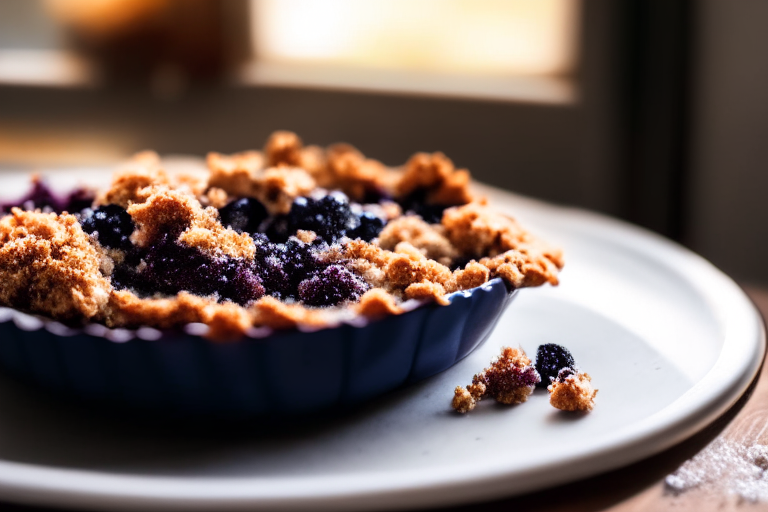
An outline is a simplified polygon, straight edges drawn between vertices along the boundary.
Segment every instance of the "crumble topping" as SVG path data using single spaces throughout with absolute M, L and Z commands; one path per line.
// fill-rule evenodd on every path
M 112 288 L 109 279 L 101 273 L 101 256 L 73 215 L 22 211 L 18 208 L 13 208 L 10 214 L 0 219 L 0 303 L 36 313 L 46 314 L 58 320 L 91 319 L 99 316 L 107 304 Z
M 498 276 L 514 287 L 556 284 L 563 260 L 561 252 L 531 235 L 512 219 L 494 212 L 469 192 L 469 175 L 440 153 L 416 153 L 401 169 L 390 169 L 343 143 L 324 148 L 305 146 L 293 132 L 275 132 L 261 151 L 208 155 L 209 176 L 166 174 L 156 153 L 140 153 L 116 172 L 111 187 L 97 196 L 79 190 L 60 201 L 36 182 L 35 194 L 23 202 L 30 211 L 15 209 L 0 220 L 0 304 L 75 323 L 98 321 L 112 327 L 152 326 L 162 328 L 204 322 L 212 339 L 236 339 L 253 327 L 289 328 L 299 325 L 323 327 L 358 314 L 374 318 L 403 312 L 402 302 L 412 299 L 448 304 L 447 293 L 474 288 Z M 483 392 L 502 400 L 519 400 L 490 388 Z
M 567 368 L 560 371 L 561 375 L 548 386 L 548 390 L 550 394 L 550 404 L 556 408 L 565 411 L 590 411 L 594 408 L 596 395 L 598 390 L 594 389 L 591 384 L 591 377 L 586 373 L 574 373 L 571 369 Z
M 424 192 L 428 203 L 455 205 L 461 205 L 470 202 L 473 198 L 469 190 L 470 175 L 466 169 L 456 170 L 451 160 L 442 153 L 438 152 L 433 154 L 417 153 L 406 163 L 404 171 L 396 186 L 396 193 L 401 196 L 406 196 L 415 192 Z

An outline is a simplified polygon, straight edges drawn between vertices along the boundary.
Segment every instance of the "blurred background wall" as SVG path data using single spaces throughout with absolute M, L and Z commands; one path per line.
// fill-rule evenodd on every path
M 0 4 L 0 169 L 11 170 L 110 164 L 141 149 L 201 156 L 212 150 L 227 152 L 259 147 L 274 129 L 295 130 L 306 142 L 323 145 L 344 140 L 390 165 L 402 164 L 414 151 L 443 151 L 460 166 L 468 167 L 477 179 L 541 199 L 600 211 L 635 222 L 688 245 L 740 280 L 768 286 L 768 138 L 768 33 L 761 27 L 768 16 L 768 0 L 652 0 L 387 0 L 3 0 Z

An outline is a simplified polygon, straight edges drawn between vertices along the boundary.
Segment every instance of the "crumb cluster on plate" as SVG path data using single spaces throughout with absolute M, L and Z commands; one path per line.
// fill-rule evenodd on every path
M 275 132 L 262 150 L 229 155 L 213 153 L 207 156 L 208 175 L 166 173 L 156 153 L 140 153 L 115 173 L 110 188 L 98 191 L 78 190 L 63 198 L 36 181 L 29 196 L 4 205 L 0 225 L 0 305 L 53 318 L 67 324 L 99 323 L 111 327 L 175 327 L 193 323 L 207 324 L 207 337 L 218 340 L 235 339 L 255 328 L 327 327 L 354 317 L 376 318 L 403 313 L 412 299 L 447 304 L 448 293 L 473 289 L 498 276 L 511 288 L 555 284 L 564 260 L 560 251 L 527 232 L 515 220 L 498 213 L 470 192 L 468 171 L 458 170 L 442 153 L 417 153 L 400 168 L 389 168 L 343 143 L 324 148 L 305 146 L 293 132 Z
M 564 411 L 591 411 L 594 407 L 597 390 L 592 387 L 590 374 L 580 371 L 572 355 L 568 349 L 558 344 L 548 343 L 538 346 L 535 364 L 530 359 L 522 348 L 502 347 L 501 354 L 493 359 L 490 366 L 474 376 L 471 383 L 465 387 L 457 386 L 454 390 L 454 395 L 451 405 L 459 413 L 464 414 L 474 409 L 478 402 L 484 398 L 493 398 L 496 402 L 507 405 L 520 404 L 526 402 L 536 387 L 546 388 L 550 395 L 550 405 Z

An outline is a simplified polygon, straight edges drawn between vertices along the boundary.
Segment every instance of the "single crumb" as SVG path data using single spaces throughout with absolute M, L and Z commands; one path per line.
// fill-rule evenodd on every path
M 596 395 L 598 390 L 593 388 L 591 384 L 591 377 L 586 373 L 580 372 L 575 374 L 571 368 L 564 368 L 560 372 L 557 378 L 547 388 L 550 394 L 550 404 L 557 409 L 565 411 L 590 411 L 594 408 Z
M 454 391 L 454 397 L 452 401 L 452 408 L 462 414 L 466 413 L 473 410 L 477 402 L 475 398 L 467 388 L 461 386 L 457 386 Z
M 452 406 L 458 413 L 465 413 L 472 410 L 478 401 L 485 397 L 491 397 L 500 403 L 508 405 L 517 404 L 525 402 L 533 391 L 540 378 L 536 370 L 522 348 L 502 347 L 501 355 L 494 359 L 489 367 L 473 377 L 472 383 L 465 388 L 459 387 L 455 388 Z

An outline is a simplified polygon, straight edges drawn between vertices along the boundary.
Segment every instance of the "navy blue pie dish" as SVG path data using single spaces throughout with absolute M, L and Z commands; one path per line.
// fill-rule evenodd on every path
M 214 342 L 200 336 L 193 324 L 179 330 L 136 329 L 109 329 L 97 323 L 74 329 L 54 321 L 8 308 L 0 308 L 0 365 L 8 373 L 55 394 L 91 404 L 185 416 L 246 417 L 297 415 L 357 405 L 444 371 L 468 355 L 487 339 L 506 307 L 517 293 L 498 277 L 478 287 L 448 295 L 449 305 L 424 303 L 407 312 L 374 320 L 363 320 L 314 331 L 300 329 L 264 332 L 232 342 Z

